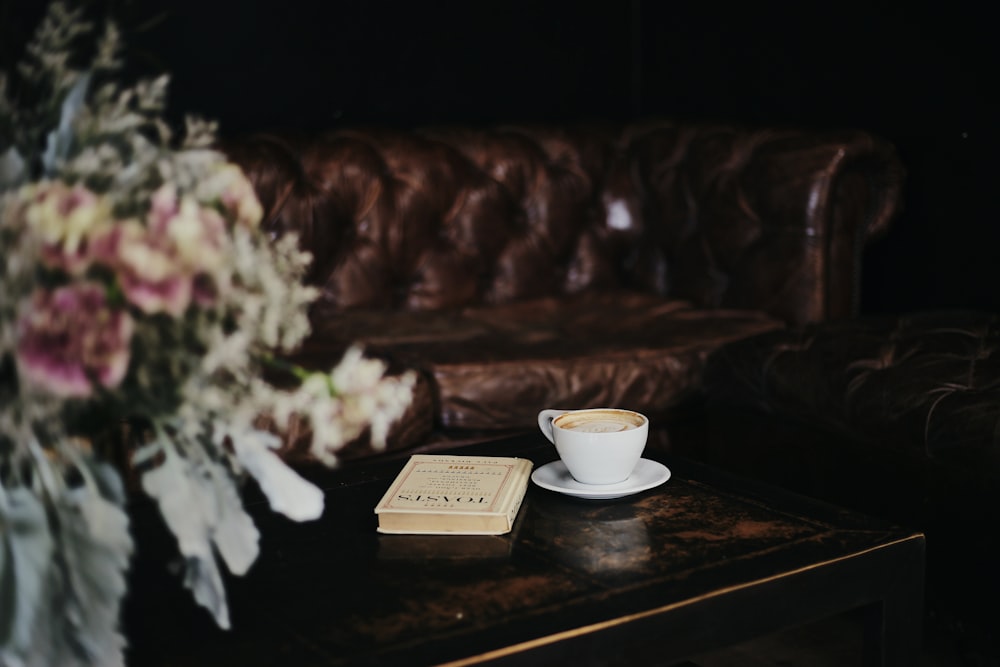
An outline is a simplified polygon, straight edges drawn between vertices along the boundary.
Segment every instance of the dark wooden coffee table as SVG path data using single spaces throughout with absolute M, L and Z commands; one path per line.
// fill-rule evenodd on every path
M 157 557 L 172 547 L 150 507 L 141 503 L 133 509 L 140 552 L 125 613 L 130 665 L 252 665 L 601 664 L 671 664 L 701 652 L 855 609 L 868 620 L 866 663 L 911 666 L 918 663 L 923 594 L 924 536 L 679 459 L 662 458 L 674 475 L 664 486 L 619 500 L 591 501 L 571 498 L 531 485 L 512 534 L 500 537 L 431 537 L 378 535 L 372 509 L 402 465 L 402 459 L 310 475 L 327 490 L 327 511 L 318 522 L 294 524 L 253 504 L 262 535 L 262 556 L 246 577 L 227 581 L 234 629 L 219 632 Z M 554 448 L 535 433 L 465 448 L 462 453 L 526 456 L 539 466 L 555 458 Z

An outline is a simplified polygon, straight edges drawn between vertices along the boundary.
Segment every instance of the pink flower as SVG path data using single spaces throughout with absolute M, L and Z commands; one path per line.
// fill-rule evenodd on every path
M 41 240 L 41 261 L 48 267 L 63 270 L 74 275 L 82 275 L 90 265 L 88 243 L 90 237 L 108 224 L 111 217 L 110 205 L 107 200 L 79 184 L 70 187 L 62 181 L 40 183 L 23 188 L 20 194 L 22 207 L 19 213 Z
M 167 183 L 152 193 L 145 226 L 136 220 L 122 222 L 94 241 L 92 251 L 96 259 L 114 271 L 127 300 L 147 314 L 166 313 L 175 317 L 181 316 L 192 302 L 205 306 L 215 302 L 221 284 L 214 276 L 222 262 L 222 253 L 226 238 L 225 222 L 217 211 L 199 206 L 191 197 L 178 198 L 176 186 Z
M 89 267 L 92 259 L 89 246 L 85 239 L 72 251 L 65 246 L 58 244 L 45 243 L 41 246 L 39 256 L 42 263 L 48 268 L 61 270 L 73 276 L 83 275 Z
M 174 249 L 167 239 L 133 221 L 122 223 L 94 241 L 94 254 L 101 262 L 114 270 L 123 293 L 128 301 L 147 314 L 164 312 L 176 317 L 182 315 L 192 301 L 193 275 L 179 260 Z
M 95 382 L 106 388 L 115 388 L 125 377 L 130 359 L 130 342 L 135 326 L 127 312 L 108 307 L 103 286 L 95 283 L 80 283 L 51 290 L 37 290 L 18 321 L 17 361 L 20 378 L 58 396 L 69 397 L 86 397 L 92 395 Z
M 219 261 L 226 234 L 226 223 L 218 211 L 199 205 L 193 198 L 185 197 L 178 200 L 174 186 L 168 184 L 160 187 L 152 196 L 148 224 L 151 234 L 172 246 L 185 267 L 194 272 L 209 270 Z

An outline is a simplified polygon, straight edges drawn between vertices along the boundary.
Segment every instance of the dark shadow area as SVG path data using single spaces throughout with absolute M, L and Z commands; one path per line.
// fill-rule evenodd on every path
M 872 245 L 866 256 L 862 309 L 868 313 L 957 306 L 997 309 L 1000 277 L 1000 225 L 993 224 L 989 195 L 994 181 L 997 107 L 990 90 L 998 60 L 985 7 L 962 1 L 944 6 L 897 5 L 891 8 L 862 2 L 812 4 L 655 2 L 651 0 L 434 2 L 262 0 L 251 1 L 97 0 L 88 4 L 95 13 L 112 12 L 124 28 L 134 72 L 171 72 L 172 117 L 191 112 L 219 120 L 224 135 L 278 128 L 317 130 L 341 125 L 382 124 L 405 126 L 450 123 L 598 120 L 624 121 L 650 116 L 763 125 L 791 125 L 868 130 L 894 142 L 908 170 L 904 209 L 889 234 Z M 9 68 L 40 11 L 37 0 L 0 0 L 0 63 Z

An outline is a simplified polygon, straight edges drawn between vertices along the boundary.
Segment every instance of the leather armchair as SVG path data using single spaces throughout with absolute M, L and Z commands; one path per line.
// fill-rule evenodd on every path
M 708 359 L 704 376 L 709 434 L 694 455 L 707 462 L 924 531 L 927 538 L 927 628 L 962 656 L 962 664 L 997 664 L 1000 654 L 995 631 L 1000 616 L 994 603 L 1000 593 L 996 554 L 1000 546 L 1000 352 L 1000 320 L 994 312 L 938 311 L 859 317 L 809 325 L 752 336 L 721 347 Z

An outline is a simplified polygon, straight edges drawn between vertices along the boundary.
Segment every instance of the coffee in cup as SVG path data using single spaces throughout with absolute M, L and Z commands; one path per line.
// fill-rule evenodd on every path
M 541 432 L 554 444 L 561 459 L 574 479 L 583 484 L 600 485 L 614 484 L 626 480 L 640 460 L 648 435 L 648 418 L 638 412 L 613 408 L 596 408 L 579 410 L 542 410 L 537 417 Z

